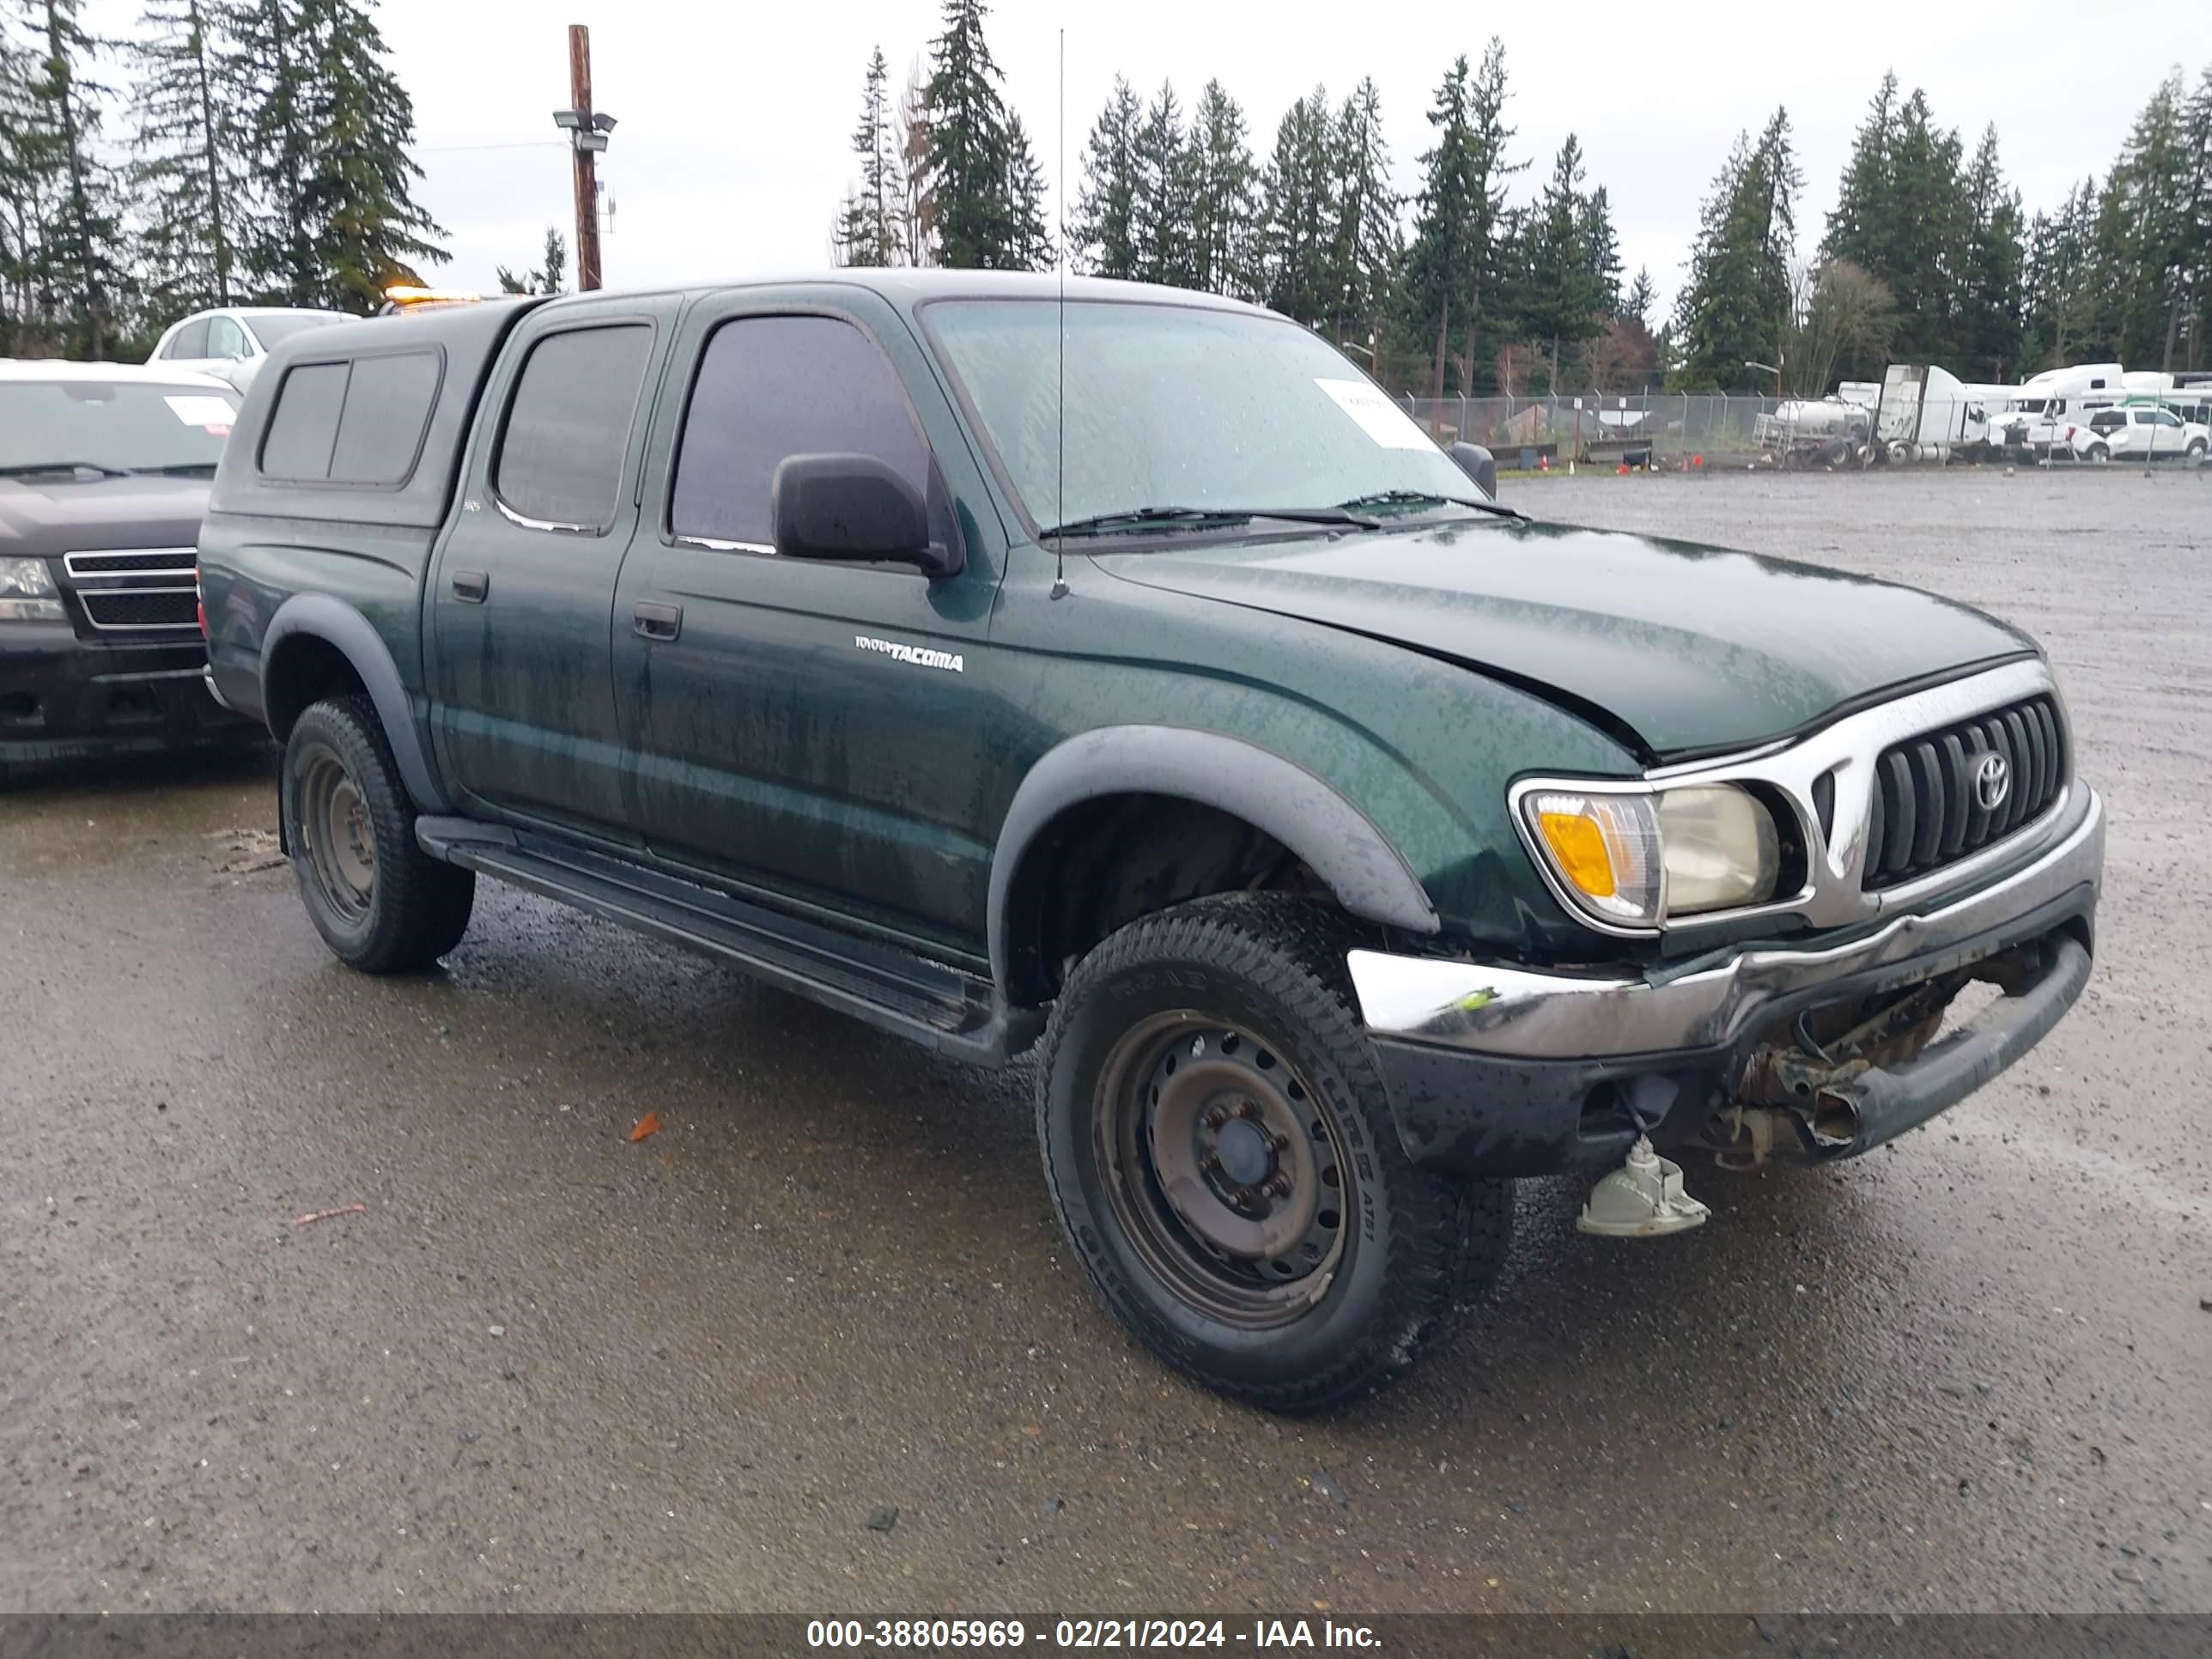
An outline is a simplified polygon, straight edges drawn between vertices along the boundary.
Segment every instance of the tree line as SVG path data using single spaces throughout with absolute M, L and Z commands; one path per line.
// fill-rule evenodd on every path
M 1516 148 L 1503 44 L 1493 38 L 1478 62 L 1454 58 L 1431 100 L 1415 191 L 1397 191 L 1379 89 L 1364 78 L 1340 101 L 1318 86 L 1285 112 L 1262 159 L 1243 108 L 1218 79 L 1186 103 L 1170 82 L 1144 94 L 1120 76 L 1085 137 L 1066 234 L 1073 270 L 1220 292 L 1269 306 L 1329 336 L 1396 389 L 1431 396 L 1638 389 L 1828 392 L 1839 379 L 1876 378 L 1887 361 L 1936 362 L 1970 380 L 2003 381 L 2063 363 L 2097 360 L 2201 369 L 2212 353 L 2212 67 L 2191 92 L 2178 69 L 2154 91 L 2102 183 L 2084 179 L 2057 209 L 2029 217 L 2002 171 L 1994 125 L 1972 147 L 1887 75 L 1856 136 L 1833 210 L 1816 234 L 1799 222 L 1804 181 L 1786 108 L 1738 137 L 1705 196 L 1671 314 L 1659 319 L 1649 272 L 1625 277 L 1607 193 L 1571 133 L 1541 173 Z M 854 145 L 860 167 L 832 227 L 839 263 L 1050 269 L 1059 255 L 1044 221 L 1038 168 L 984 40 L 984 0 L 942 0 L 943 26 L 895 101 L 882 49 L 869 60 Z
M 143 357 L 161 329 L 180 314 L 210 305 L 261 303 L 369 312 L 390 283 L 416 280 L 422 264 L 444 259 L 441 228 L 415 201 L 414 112 L 373 16 L 374 0 L 149 0 L 132 41 L 102 40 L 85 27 L 79 0 L 7 0 L 0 16 L 0 354 Z

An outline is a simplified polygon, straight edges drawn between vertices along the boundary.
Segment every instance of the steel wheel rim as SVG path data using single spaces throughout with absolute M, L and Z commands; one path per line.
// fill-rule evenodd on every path
M 1329 1109 L 1293 1066 L 1248 1028 L 1193 1011 L 1176 1011 L 1142 1021 L 1116 1041 L 1103 1071 L 1093 1133 L 1107 1197 L 1122 1231 L 1148 1268 L 1183 1304 L 1224 1323 L 1254 1330 L 1279 1328 L 1303 1317 L 1326 1292 L 1345 1260 L 1349 1164 Z
M 303 755 L 300 770 L 298 827 L 308 866 L 325 902 L 338 917 L 352 925 L 368 915 L 374 891 L 375 838 L 365 798 L 341 758 L 327 746 L 317 744 Z

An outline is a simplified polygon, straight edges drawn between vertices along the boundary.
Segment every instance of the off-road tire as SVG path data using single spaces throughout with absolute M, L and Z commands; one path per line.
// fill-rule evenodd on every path
M 1156 1354 L 1216 1391 L 1281 1413 L 1323 1413 L 1371 1395 L 1403 1374 L 1444 1330 L 1455 1308 L 1486 1292 L 1508 1255 L 1512 1207 L 1510 1184 L 1451 1177 L 1412 1164 L 1395 1132 L 1383 1081 L 1355 1011 L 1343 952 L 1356 939 L 1340 915 L 1319 905 L 1273 895 L 1241 894 L 1200 899 L 1134 921 L 1102 942 L 1073 968 L 1054 1007 L 1040 1054 L 1036 1111 L 1047 1184 L 1073 1249 L 1124 1326 Z M 1188 1030 L 1218 1024 L 1252 1034 L 1305 1088 L 1297 1100 L 1319 1103 L 1330 1132 L 1323 1145 L 1340 1149 L 1342 1252 L 1309 1304 L 1274 1328 L 1258 1330 L 1211 1316 L 1146 1262 L 1139 1231 L 1123 1218 L 1132 1185 L 1109 1193 L 1102 1126 L 1115 1109 L 1106 1072 L 1133 1034 L 1182 1010 L 1194 1014 Z
M 349 966 L 370 974 L 400 973 L 426 967 L 459 944 L 469 924 L 475 889 L 475 872 L 432 859 L 419 849 L 414 837 L 415 812 L 373 704 L 364 696 L 319 701 L 300 714 L 285 744 L 280 795 L 285 838 L 305 908 L 331 951 Z M 319 868 L 315 807 L 302 799 L 334 762 L 357 799 L 359 818 L 370 832 L 365 862 L 370 874 L 365 895 L 352 909 L 333 897 L 325 871 Z

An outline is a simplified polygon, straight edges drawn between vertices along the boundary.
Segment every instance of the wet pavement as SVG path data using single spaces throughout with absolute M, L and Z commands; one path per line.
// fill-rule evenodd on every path
M 1030 1139 L 1027 1076 L 974 1073 L 674 951 L 489 885 L 446 973 L 377 982 L 329 960 L 276 858 L 267 762 L 178 764 L 56 781 L 0 794 L 0 1608 L 688 1608 L 921 1612 L 2212 1608 L 2212 945 L 2204 873 L 2212 840 L 2212 481 L 2112 475 L 1540 480 L 1507 489 L 1540 515 L 1752 545 L 1923 583 L 2025 623 L 2057 663 L 2111 827 L 2097 979 L 2055 1035 L 1993 1086 L 1895 1147 L 1836 1170 L 1692 1178 L 1716 1215 L 1700 1232 L 1641 1246 L 1576 1237 L 1579 1182 L 1525 1185 L 1515 1259 L 1500 1291 L 1404 1385 L 1334 1420 L 1285 1423 L 1222 1402 L 1167 1372 L 1122 1336 L 1060 1244 Z

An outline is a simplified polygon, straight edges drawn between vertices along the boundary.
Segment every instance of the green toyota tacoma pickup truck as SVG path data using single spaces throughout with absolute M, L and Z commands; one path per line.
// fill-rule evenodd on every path
M 689 290 L 501 302 L 322 329 L 280 347 L 250 392 L 216 478 L 198 554 L 214 694 L 283 742 L 280 823 L 309 917 L 340 959 L 371 974 L 421 969 L 462 940 L 480 874 L 692 947 L 954 1058 L 1000 1066 L 1032 1048 L 1045 1178 L 1076 1254 L 1137 1338 L 1215 1389 L 1282 1411 L 1330 1408 L 1398 1376 L 1507 1256 L 1511 1177 L 1606 1168 L 1583 1218 L 1590 1231 L 1656 1235 L 1704 1218 L 1667 1151 L 1814 1163 L 1865 1152 L 1949 1107 L 2025 1053 L 2077 999 L 2089 974 L 2104 829 L 2048 665 L 2032 641 L 1990 617 L 1918 592 L 1734 551 L 1534 523 L 1496 501 L 1480 451 L 1443 452 L 1322 339 L 1267 312 L 1180 290 L 985 273 L 896 270 Z M 2001 992 L 1961 1018 L 1952 1000 L 1976 980 Z

